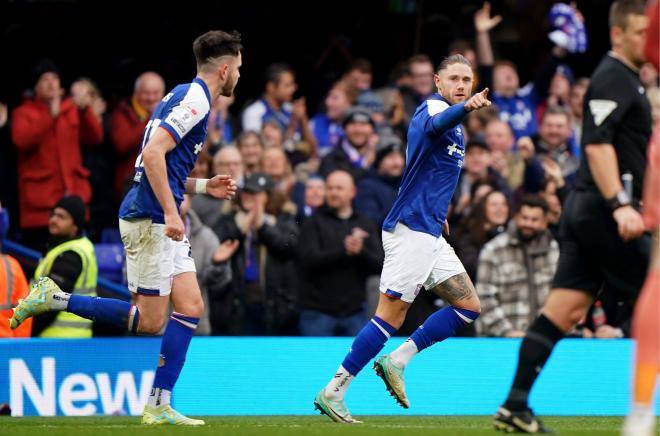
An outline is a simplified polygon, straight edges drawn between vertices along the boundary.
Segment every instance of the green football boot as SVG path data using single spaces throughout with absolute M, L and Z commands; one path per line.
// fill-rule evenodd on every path
M 198 426 L 205 425 L 205 421 L 189 418 L 181 414 L 175 410 L 169 405 L 160 405 L 162 406 L 155 407 L 145 406 L 142 417 L 141 423 L 147 425 L 171 425 L 194 426 Z
M 382 355 L 375 359 L 373 367 L 376 373 L 384 382 L 387 389 L 400 406 L 407 409 L 411 406 L 405 392 L 405 385 L 403 375 L 403 369 L 394 365 L 389 355 Z
M 26 319 L 52 310 L 53 302 L 53 298 L 60 298 L 57 293 L 62 292 L 56 283 L 47 277 L 40 277 L 31 287 L 30 292 L 26 298 L 19 300 L 18 304 L 13 310 L 13 314 L 9 321 L 11 330 L 19 327 Z
M 321 414 L 324 414 L 330 417 L 334 422 L 345 424 L 359 424 L 363 422 L 353 418 L 347 408 L 343 400 L 330 400 L 325 394 L 325 389 L 322 389 L 317 395 L 314 400 L 314 405 L 315 409 L 319 410 Z

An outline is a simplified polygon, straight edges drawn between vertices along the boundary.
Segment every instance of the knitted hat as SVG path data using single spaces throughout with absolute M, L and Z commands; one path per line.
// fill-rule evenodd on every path
M 363 107 L 357 106 L 351 108 L 345 112 L 342 122 L 342 126 L 344 129 L 347 124 L 355 122 L 360 123 L 369 123 L 374 127 L 374 122 L 371 116 L 371 112 L 367 109 Z
M 57 202 L 53 209 L 57 208 L 61 208 L 65 210 L 72 216 L 74 223 L 78 228 L 80 234 L 84 227 L 85 222 L 85 218 L 86 208 L 84 203 L 80 197 L 76 196 L 65 196 Z

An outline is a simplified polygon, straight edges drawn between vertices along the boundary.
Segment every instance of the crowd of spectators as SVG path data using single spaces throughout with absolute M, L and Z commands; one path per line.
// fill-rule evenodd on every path
M 356 59 L 328 90 L 321 111 L 311 111 L 304 97 L 297 97 L 297 73 L 284 63 L 273 64 L 265 70 L 263 90 L 238 90 L 255 98 L 242 109 L 233 108 L 234 97 L 218 97 L 209 116 L 208 136 L 191 177 L 230 174 L 237 182 L 240 191 L 232 202 L 203 195 L 187 196 L 181 207 L 207 309 L 197 334 L 230 335 L 355 335 L 371 314 L 383 257 L 380 227 L 394 200 L 405 165 L 406 127 L 417 106 L 434 92 L 434 64 L 430 57 L 419 53 L 396 67 L 387 86 L 374 88 L 372 67 L 368 59 Z M 451 206 L 449 239 L 483 299 L 483 316 L 469 335 L 520 336 L 543 304 L 557 262 L 558 248 L 555 238 L 563 201 L 573 185 L 579 161 L 583 100 L 590 79 L 574 77 L 565 57 L 576 48 L 556 44 L 533 82 L 521 86 L 515 65 L 505 59 L 496 60 L 489 33 L 499 22 L 486 4 L 474 14 L 476 41 L 455 41 L 448 54 L 461 53 L 473 62 L 478 89 L 490 87 L 493 107 L 471 113 L 464 121 L 466 145 L 464 166 Z M 47 249 L 49 213 L 61 197 L 77 194 L 87 205 L 87 233 L 94 243 L 117 230 L 117 207 L 132 181 L 133 168 L 150 115 L 166 93 L 165 79 L 151 70 L 136 77 L 133 95 L 108 108 L 94 80 L 79 77 L 65 92 L 56 63 L 43 59 L 34 68 L 34 85 L 20 105 L 10 110 L 0 103 L 1 169 L 4 187 L 15 186 L 5 203 L 17 226 L 11 233 L 18 242 L 42 252 Z M 628 317 L 619 315 L 626 302 L 600 301 L 596 315 L 575 332 L 576 336 L 616 337 L 627 332 Z M 659 74 L 648 64 L 641 71 L 654 112 L 654 122 L 660 122 Z M 445 304 L 439 298 L 424 292 L 411 308 L 411 320 Z

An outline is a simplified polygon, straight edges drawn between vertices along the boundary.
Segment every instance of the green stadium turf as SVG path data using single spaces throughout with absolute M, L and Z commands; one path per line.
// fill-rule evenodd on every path
M 141 426 L 137 417 L 100 417 L 62 418 L 0 417 L 0 435 L 5 436 L 35 435 L 44 436 L 73 436 L 77 435 L 104 436 L 129 436 L 173 434 L 180 435 L 278 435 L 286 436 L 295 435 L 355 435 L 376 436 L 395 435 L 399 436 L 418 435 L 452 435 L 461 436 L 484 435 L 505 435 L 492 429 L 490 417 L 398 416 L 373 416 L 361 417 L 366 423 L 358 425 L 340 425 L 329 421 L 326 417 L 294 416 L 263 416 L 219 417 L 205 417 L 207 425 L 199 428 L 173 427 L 160 426 L 156 427 Z M 547 425 L 565 436 L 574 435 L 618 435 L 623 419 L 619 417 L 548 417 L 544 421 Z

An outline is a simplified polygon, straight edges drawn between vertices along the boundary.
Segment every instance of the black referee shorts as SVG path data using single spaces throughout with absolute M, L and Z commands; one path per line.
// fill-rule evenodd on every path
M 628 301 L 636 299 L 642 286 L 648 269 L 651 244 L 651 237 L 647 234 L 636 240 L 625 242 L 619 236 L 616 223 L 610 210 L 599 193 L 591 191 L 573 191 L 567 198 L 561 220 L 559 236 L 560 254 L 558 267 L 551 287 L 581 290 L 595 295 L 602 289 L 606 292 L 612 292 L 618 301 Z

